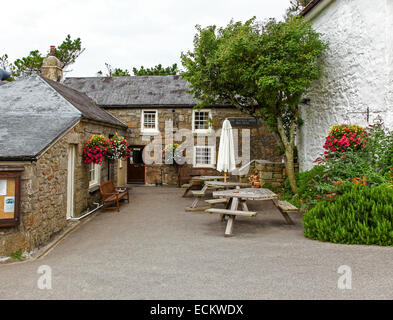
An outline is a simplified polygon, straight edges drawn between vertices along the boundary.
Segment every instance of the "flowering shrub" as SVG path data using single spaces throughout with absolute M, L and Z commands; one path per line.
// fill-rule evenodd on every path
M 345 124 L 339 125 L 332 126 L 328 136 L 323 147 L 326 150 L 325 153 L 326 156 L 337 151 L 342 153 L 348 150 L 355 150 L 360 149 L 366 147 L 366 131 L 362 127 L 355 125 L 349 125 L 351 126 Z
M 110 147 L 110 143 L 109 139 L 102 135 L 92 135 L 89 140 L 84 146 L 83 153 L 83 155 L 82 155 L 84 163 L 88 164 L 92 164 L 90 163 L 101 165 Z
M 124 137 L 119 137 L 116 133 L 110 140 L 110 147 L 107 154 L 107 158 L 113 160 L 122 158 L 123 159 L 129 157 L 129 153 L 128 146 L 127 142 Z

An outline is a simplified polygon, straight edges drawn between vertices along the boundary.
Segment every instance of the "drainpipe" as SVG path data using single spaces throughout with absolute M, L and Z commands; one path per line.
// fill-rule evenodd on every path
M 83 215 L 77 218 L 71 218 L 68 220 L 74 221 L 78 221 L 94 212 L 101 208 L 104 205 L 94 202 L 93 205 L 94 203 L 97 207 Z

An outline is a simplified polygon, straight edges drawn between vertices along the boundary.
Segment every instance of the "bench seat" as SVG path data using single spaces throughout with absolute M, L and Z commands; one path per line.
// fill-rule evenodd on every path
M 250 217 L 255 217 L 257 214 L 257 212 L 248 211 L 234 210 L 223 209 L 215 208 L 211 208 L 204 211 L 207 213 L 212 214 L 213 214 L 232 215 Z

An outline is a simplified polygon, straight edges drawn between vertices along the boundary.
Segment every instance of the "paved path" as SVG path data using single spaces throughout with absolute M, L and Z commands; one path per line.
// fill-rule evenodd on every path
M 345 299 L 393 299 L 393 248 L 335 245 L 309 240 L 303 237 L 299 215 L 292 214 L 298 225 L 294 226 L 286 225 L 281 215 L 270 204 L 255 218 L 239 218 L 236 222 L 233 238 L 223 238 L 225 223 L 219 222 L 219 216 L 200 213 L 185 213 L 184 208 L 192 202 L 192 198 L 181 198 L 183 190 L 174 188 L 134 187 L 129 205 L 123 204 L 120 214 L 108 211 L 98 213 L 93 219 L 71 234 L 47 255 L 39 260 L 11 265 L 0 265 L 0 298 L 5 299 L 210 299 Z M 37 288 L 37 270 L 40 265 L 50 265 L 53 276 L 53 290 L 41 290 Z M 339 277 L 337 270 L 340 265 L 349 265 L 352 269 L 352 290 L 338 290 L 337 285 Z M 255 202 L 249 209 L 262 210 L 261 202 Z

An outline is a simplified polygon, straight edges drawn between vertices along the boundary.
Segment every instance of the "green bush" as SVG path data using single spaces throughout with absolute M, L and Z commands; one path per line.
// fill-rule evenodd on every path
M 298 188 L 298 193 L 294 195 L 290 187 L 288 178 L 286 181 L 284 186 L 285 190 L 285 193 L 281 199 L 288 201 L 300 209 L 305 210 L 315 206 L 319 198 L 329 193 L 334 189 L 333 185 L 326 183 L 325 178 L 325 173 L 326 169 L 323 165 L 314 166 L 311 170 L 304 172 L 296 173 L 296 176 Z
M 363 244 L 372 245 L 372 244 L 389 246 L 393 245 L 393 190 L 391 186 L 387 185 L 382 185 L 373 187 L 360 185 L 347 184 L 342 186 L 338 192 L 342 194 L 332 201 L 321 201 L 312 209 L 305 214 L 303 219 L 304 231 L 305 236 L 311 239 L 328 242 L 348 244 Z

